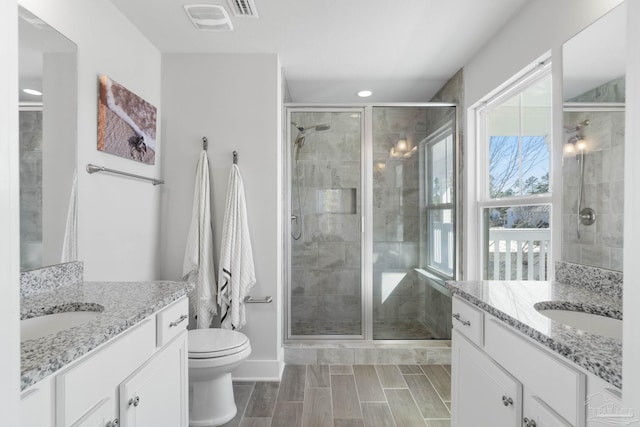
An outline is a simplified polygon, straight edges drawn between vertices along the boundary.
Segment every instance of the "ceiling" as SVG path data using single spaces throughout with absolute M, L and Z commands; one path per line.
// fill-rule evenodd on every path
M 309 103 L 360 102 L 355 92 L 368 88 L 375 93 L 366 102 L 394 102 L 427 101 L 529 0 L 254 0 L 260 18 L 235 17 L 226 0 L 208 0 L 193 2 L 182 0 L 111 0 L 162 53 L 278 53 L 292 101 Z M 184 12 L 183 5 L 192 3 L 224 5 L 232 18 L 234 29 L 230 32 L 197 31 Z

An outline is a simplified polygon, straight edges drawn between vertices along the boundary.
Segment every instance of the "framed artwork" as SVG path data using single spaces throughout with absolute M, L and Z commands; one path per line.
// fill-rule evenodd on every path
M 152 105 L 113 80 L 106 76 L 101 76 L 98 113 L 98 150 L 151 165 L 155 164 L 156 144 L 156 117 L 157 109 Z

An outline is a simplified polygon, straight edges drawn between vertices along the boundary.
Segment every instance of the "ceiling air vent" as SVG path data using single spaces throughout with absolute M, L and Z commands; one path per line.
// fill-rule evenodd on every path
M 229 5 L 233 11 L 236 17 L 252 17 L 257 18 L 259 17 L 253 0 L 228 0 Z
M 185 5 L 184 8 L 189 18 L 193 24 L 198 30 L 211 31 L 229 31 L 233 30 L 233 25 L 227 12 L 223 6 L 215 5 L 207 5 L 200 4 L 196 5 Z

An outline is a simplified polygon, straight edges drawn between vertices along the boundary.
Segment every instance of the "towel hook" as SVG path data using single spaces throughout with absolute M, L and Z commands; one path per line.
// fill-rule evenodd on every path
M 202 139 L 203 143 L 203 150 L 207 151 L 208 149 L 208 141 L 207 137 L 203 137 Z
M 238 162 L 238 155 L 237 151 L 233 151 L 233 164 L 237 164 Z

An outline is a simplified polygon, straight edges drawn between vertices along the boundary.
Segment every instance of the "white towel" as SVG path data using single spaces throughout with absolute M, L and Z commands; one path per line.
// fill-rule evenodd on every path
M 214 273 L 210 199 L 209 167 L 207 153 L 203 150 L 198 161 L 196 175 L 191 222 L 187 239 L 183 264 L 183 279 L 196 285 L 190 295 L 190 300 L 197 318 L 197 328 L 209 328 L 216 311 L 215 297 L 216 285 Z
M 77 174 L 77 170 L 76 168 L 72 179 L 72 183 L 64 232 L 61 259 L 61 263 L 65 263 L 78 260 L 77 251 Z
M 249 233 L 243 184 L 237 165 L 233 164 L 230 172 L 222 233 L 221 254 L 219 268 L 219 284 L 217 300 L 221 310 L 222 328 L 239 330 L 246 323 L 244 301 L 250 289 L 256 282 L 253 257 Z

